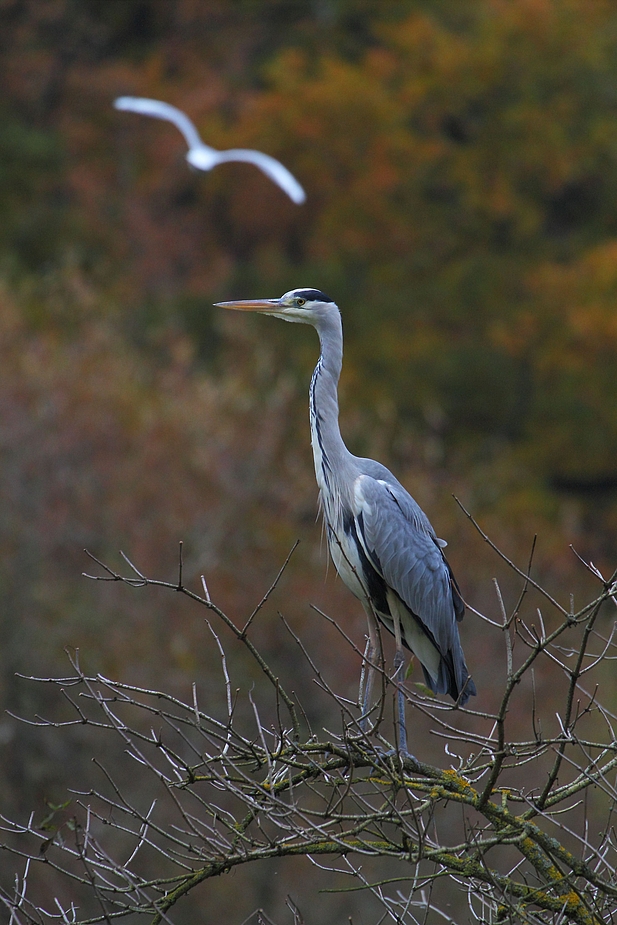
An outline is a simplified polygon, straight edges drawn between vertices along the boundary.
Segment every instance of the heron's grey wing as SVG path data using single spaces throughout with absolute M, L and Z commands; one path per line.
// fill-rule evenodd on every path
M 412 524 L 415 528 L 433 538 L 436 544 L 442 549 L 447 546 L 447 542 L 437 537 L 433 528 L 427 516 L 414 499 L 388 469 L 381 464 L 369 458 L 358 458 L 358 462 L 364 474 L 369 476 L 380 484 L 385 485 L 403 514 L 404 518 Z M 448 570 L 453 589 L 454 604 L 457 620 L 462 620 L 465 612 L 465 606 L 457 583 L 444 556 L 444 561 Z
M 193 123 L 185 113 L 177 108 L 164 102 L 152 99 L 124 96 L 117 98 L 114 102 L 114 107 L 121 111 L 128 111 L 168 121 L 174 124 L 182 134 L 190 148 L 198 147 L 203 144 L 199 134 Z
M 216 153 L 218 162 L 238 161 L 252 163 L 260 169 L 289 196 L 292 201 L 297 204 L 302 204 L 306 199 L 305 191 L 288 169 L 276 159 L 260 151 L 249 149 L 232 149 Z
M 428 519 L 402 486 L 400 490 L 384 481 L 363 475 L 356 479 L 354 486 L 354 508 L 358 533 L 371 564 L 416 618 L 453 671 L 457 690 L 465 688 L 468 695 L 475 691 L 472 682 L 467 683 L 468 675 L 458 633 L 457 620 L 458 592 L 449 568 Z

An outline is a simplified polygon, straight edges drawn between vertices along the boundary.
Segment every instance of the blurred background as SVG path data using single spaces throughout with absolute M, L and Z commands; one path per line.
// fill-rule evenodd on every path
M 534 576 L 563 602 L 583 603 L 595 588 L 568 545 L 610 573 L 617 563 L 617 11 L 609 0 L 400 0 L 396 4 L 367 0 L 0 0 L 0 697 L 2 709 L 26 716 L 52 709 L 38 688 L 15 675 L 69 675 L 65 646 L 79 647 L 84 668 L 187 696 L 194 679 L 210 709 L 224 709 L 220 662 L 201 612 L 175 595 L 95 584 L 79 576 L 92 568 L 83 548 L 120 568 L 119 548 L 151 577 L 174 579 L 179 539 L 185 541 L 185 578 L 196 591 L 204 572 L 213 598 L 237 623 L 251 613 L 297 538 L 302 541 L 272 599 L 254 626 L 254 637 L 281 677 L 304 698 L 317 729 L 331 719 L 277 614 L 282 611 L 347 696 L 355 693 L 359 664 L 309 606 L 323 607 L 363 646 L 366 618 L 325 562 L 309 439 L 306 390 L 319 348 L 311 328 L 225 313 L 211 304 L 225 298 L 274 297 L 297 285 L 323 289 L 341 306 L 346 336 L 340 424 L 352 452 L 376 457 L 393 469 L 449 543 L 449 558 L 468 601 L 496 617 L 495 575 L 511 607 L 521 588 L 476 534 L 452 498 L 457 495 L 500 546 L 524 568 L 536 533 Z M 52 735 L 3 716 L 0 720 L 0 811 L 16 817 L 66 799 L 67 787 L 88 781 L 92 748 L 85 729 Z M 293 896 L 309 921 L 370 921 L 358 898 L 328 898 L 327 918 L 306 865 L 287 863 L 223 878 L 186 900 L 182 922 L 241 922 L 259 905 L 283 923 L 290 872 L 296 870 Z M 183 138 L 170 124 L 114 111 L 112 101 L 120 94 L 154 97 L 184 108 L 213 147 L 255 147 L 280 159 L 305 186 L 308 202 L 299 208 L 253 166 L 230 163 L 204 175 L 187 168 Z M 494 707 L 504 660 L 471 613 L 461 631 L 483 709 Z M 236 687 L 262 682 L 222 631 Z M 443 743 L 427 740 L 425 759 L 444 764 Z M 552 683 L 538 676 L 539 694 L 550 702 Z

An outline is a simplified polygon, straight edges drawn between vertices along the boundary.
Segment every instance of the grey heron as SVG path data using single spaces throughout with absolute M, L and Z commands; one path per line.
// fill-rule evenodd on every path
M 202 140 L 194 124 L 183 111 L 167 103 L 153 99 L 124 96 L 114 100 L 114 106 L 117 110 L 132 112 L 168 121 L 174 124 L 183 135 L 189 148 L 186 158 L 189 164 L 202 171 L 208 171 L 219 164 L 231 161 L 247 162 L 255 165 L 286 193 L 295 204 L 302 204 L 306 198 L 304 190 L 287 168 L 274 158 L 260 151 L 249 149 L 233 149 L 219 151 L 205 144 Z
M 367 728 L 375 661 L 379 648 L 378 621 L 395 636 L 394 677 L 398 682 L 398 723 L 400 752 L 408 755 L 404 698 L 400 683 L 405 659 L 403 645 L 412 651 L 421 663 L 427 685 L 435 693 L 447 693 L 460 705 L 477 692 L 467 669 L 458 631 L 466 607 L 443 551 L 444 542 L 439 539 L 423 510 L 387 468 L 372 459 L 355 457 L 347 448 L 339 430 L 338 384 L 342 366 L 343 346 L 341 314 L 336 303 L 321 291 L 303 287 L 285 293 L 281 298 L 219 302 L 220 307 L 268 314 L 287 321 L 309 324 L 317 329 L 321 350 L 310 385 L 309 400 L 311 439 L 316 475 L 331 557 L 342 580 L 363 605 L 368 618 L 369 638 L 365 659 L 369 667 L 362 697 L 362 729 Z

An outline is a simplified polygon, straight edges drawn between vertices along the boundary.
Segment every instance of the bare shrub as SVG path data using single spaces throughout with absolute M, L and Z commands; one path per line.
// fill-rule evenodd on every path
M 267 859 L 301 857 L 330 876 L 335 890 L 354 889 L 370 893 L 380 910 L 375 922 L 418 923 L 463 921 L 450 905 L 454 891 L 466 897 L 468 921 L 596 925 L 617 921 L 617 848 L 615 830 L 617 746 L 610 703 L 615 624 L 607 630 L 602 608 L 616 603 L 615 575 L 605 579 L 591 563 L 580 563 L 598 578 L 599 595 L 579 609 L 564 606 L 531 578 L 532 555 L 526 568 L 520 568 L 494 549 L 520 581 L 520 596 L 508 611 L 496 581 L 495 616 L 479 614 L 487 634 L 503 638 L 503 664 L 494 666 L 498 708 L 491 712 L 444 703 L 418 684 L 402 684 L 409 711 L 428 717 L 432 734 L 442 740 L 449 768 L 422 762 L 423 741 L 411 742 L 419 765 L 398 755 L 391 712 L 396 688 L 381 662 L 377 666 L 382 684 L 369 735 L 359 728 L 359 704 L 343 695 L 283 617 L 281 627 L 296 643 L 319 695 L 329 700 L 337 731 L 311 730 L 304 706 L 284 685 L 251 640 L 252 625 L 277 582 L 240 627 L 211 601 L 205 579 L 198 594 L 183 584 L 181 548 L 176 583 L 147 578 L 127 557 L 123 574 L 99 561 L 95 579 L 144 589 L 159 587 L 186 595 L 208 613 L 207 630 L 220 655 L 227 715 L 214 716 L 198 698 L 196 685 L 189 700 L 83 672 L 74 653 L 68 677 L 30 679 L 60 692 L 70 713 L 61 721 L 32 716 L 27 721 L 63 736 L 67 726 L 81 726 L 92 731 L 103 784 L 76 794 L 70 806 L 54 806 L 44 821 L 3 819 L 4 845 L 18 868 L 13 891 L 1 893 L 11 925 L 101 922 L 144 916 L 153 924 L 173 921 L 180 899 L 222 873 Z M 255 689 L 234 686 L 219 626 L 225 625 L 261 668 L 264 682 Z M 143 799 L 125 787 L 126 770 L 105 760 L 108 736 L 120 740 L 128 771 L 144 782 Z M 342 653 L 363 655 L 332 617 L 319 615 L 339 637 Z M 539 675 L 549 681 L 560 707 L 537 693 Z M 51 872 L 63 895 L 40 892 Z M 305 921 L 291 898 L 287 904 L 295 924 Z M 270 921 L 261 911 L 255 921 Z

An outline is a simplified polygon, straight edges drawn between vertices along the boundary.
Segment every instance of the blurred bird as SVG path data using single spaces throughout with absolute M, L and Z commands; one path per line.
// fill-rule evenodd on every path
M 172 105 L 153 99 L 124 96 L 114 100 L 114 107 L 118 110 L 132 112 L 168 121 L 174 124 L 183 135 L 189 147 L 186 157 L 189 164 L 200 170 L 207 171 L 224 162 L 237 161 L 254 164 L 285 192 L 294 203 L 301 204 L 307 199 L 304 190 L 289 170 L 273 157 L 259 151 L 250 149 L 231 149 L 224 151 L 218 151 L 203 142 L 195 126 L 185 113 Z
M 375 662 L 379 649 L 378 621 L 394 635 L 396 647 L 394 679 L 398 682 L 398 751 L 415 760 L 407 751 L 404 696 L 400 686 L 405 658 L 403 645 L 415 653 L 421 663 L 427 685 L 435 693 L 447 693 L 462 706 L 477 691 L 467 668 L 457 628 L 465 613 L 464 602 L 443 551 L 445 541 L 438 539 L 425 513 L 389 470 L 374 460 L 353 456 L 345 445 L 339 430 L 338 387 L 343 355 L 342 322 L 337 304 L 321 291 L 301 288 L 289 291 L 278 299 L 227 301 L 216 304 L 224 308 L 265 313 L 288 321 L 310 324 L 316 328 L 322 350 L 310 384 L 309 403 L 312 449 L 331 558 L 342 580 L 363 605 L 368 618 L 369 642 L 365 657 L 369 672 L 359 698 L 362 703 L 361 727 L 367 729 Z

